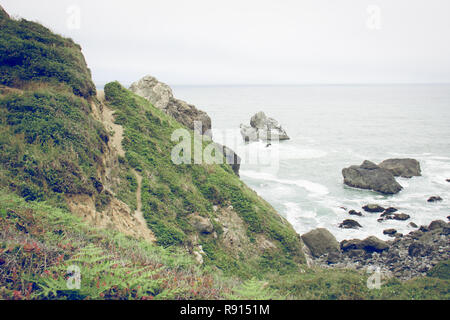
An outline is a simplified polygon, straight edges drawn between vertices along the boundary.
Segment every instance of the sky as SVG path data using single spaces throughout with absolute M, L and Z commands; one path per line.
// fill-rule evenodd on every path
M 113 80 L 129 84 L 149 74 L 170 85 L 259 85 L 417 83 L 450 83 L 450 0 L 220 0 L 38 0 L 0 0 L 1 4 L 10 15 L 40 22 L 58 34 L 71 38 L 81 45 L 95 82 L 99 86 Z

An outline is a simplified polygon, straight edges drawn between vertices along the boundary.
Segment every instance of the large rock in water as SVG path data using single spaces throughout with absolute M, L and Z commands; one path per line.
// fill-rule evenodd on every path
M 413 159 L 389 159 L 379 163 L 379 167 L 389 170 L 394 176 L 399 177 L 410 178 L 414 176 L 421 176 L 421 171 L 420 164 L 417 160 Z
M 310 249 L 312 255 L 317 258 L 323 255 L 331 253 L 340 253 L 340 244 L 332 234 L 326 229 L 322 228 L 317 229 L 313 230 L 306 234 L 301 237 L 306 246 Z
M 201 132 L 198 132 L 199 134 L 211 136 L 211 119 L 206 112 L 197 109 L 196 107 L 185 102 L 174 98 L 172 90 L 169 86 L 159 81 L 155 78 L 151 76 L 145 76 L 145 77 L 131 85 L 130 90 L 146 99 L 156 107 L 162 110 L 173 117 L 179 122 L 192 130 L 196 129 L 194 126 L 194 121 L 201 122 L 202 126 Z
M 402 190 L 402 186 L 397 182 L 392 174 L 389 170 L 382 168 L 371 162 L 366 160 L 359 166 L 353 166 L 343 169 L 342 172 L 345 184 L 352 187 L 376 191 L 385 194 L 395 194 Z
M 250 126 L 241 124 L 241 134 L 243 138 L 246 142 L 251 142 L 260 140 L 265 141 L 280 140 L 288 140 L 290 139 L 286 132 L 279 123 L 275 119 L 267 117 L 264 112 L 259 112 L 253 116 L 250 121 Z

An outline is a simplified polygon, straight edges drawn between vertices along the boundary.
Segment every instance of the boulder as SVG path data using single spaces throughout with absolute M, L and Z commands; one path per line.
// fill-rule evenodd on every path
M 376 204 L 369 204 L 363 207 L 363 209 L 367 212 L 373 213 L 377 213 L 385 211 L 385 208 L 382 207 Z
M 389 245 L 384 241 L 377 238 L 378 237 L 371 236 L 361 241 L 360 245 L 361 249 L 365 250 L 367 252 L 381 252 L 388 249 Z
M 334 236 L 326 229 L 322 228 L 318 228 L 309 232 L 305 234 L 301 237 L 304 243 L 309 249 L 314 257 L 319 257 L 326 254 L 335 253 L 340 253 L 340 246 L 338 242 Z
M 199 134 L 206 135 L 211 137 L 211 118 L 203 111 L 197 109 L 196 107 L 185 102 L 174 98 L 172 90 L 169 86 L 159 81 L 155 78 L 151 76 L 145 76 L 145 77 L 136 82 L 131 85 L 130 90 L 138 95 L 142 96 L 150 102 L 157 108 L 162 110 L 167 114 L 172 116 L 180 123 L 193 130 L 197 130 Z M 194 122 L 200 122 L 202 125 L 200 130 L 194 126 Z
M 212 224 L 209 219 L 198 215 L 194 215 L 190 216 L 190 221 L 193 227 L 200 233 L 207 234 L 211 234 L 214 230 L 214 228 Z
M 434 196 L 430 197 L 427 201 L 428 202 L 436 202 L 444 200 L 439 196 Z
M 441 220 L 437 220 L 432 222 L 431 223 L 428 227 L 429 232 L 430 231 L 438 229 L 443 229 L 448 227 L 448 225 L 445 221 Z
M 418 228 L 418 225 L 413 222 L 411 222 L 407 225 L 413 228 Z
M 253 116 L 250 121 L 250 126 L 241 124 L 241 134 L 245 142 L 251 142 L 260 140 L 265 141 L 280 140 L 278 141 L 286 140 L 290 139 L 286 132 L 279 123 L 275 119 L 267 117 L 264 112 L 259 112 Z
M 394 236 L 396 233 L 397 235 L 397 230 L 395 229 L 387 229 L 383 231 L 384 236 L 385 235 Z
M 351 240 L 345 240 L 341 242 L 341 248 L 344 252 L 356 250 L 363 250 L 370 253 L 375 252 L 381 252 L 388 249 L 389 245 L 384 241 L 372 236 L 362 240 L 355 239 Z
M 393 207 L 391 207 L 387 208 L 384 212 L 384 213 L 389 214 L 394 213 L 398 211 L 399 210 Z
M 357 221 L 349 219 L 345 220 L 339 225 L 339 228 L 348 229 L 355 229 L 362 228 L 362 227 Z
M 432 247 L 426 244 L 419 242 L 414 242 L 409 246 L 408 251 L 409 256 L 414 257 L 421 257 L 426 256 L 430 254 L 432 250 Z
M 358 212 L 354 210 L 350 210 L 349 213 L 351 215 L 359 216 L 363 216 L 361 212 Z
M 344 178 L 344 184 L 353 187 L 363 189 L 371 190 L 385 194 L 395 194 L 401 191 L 402 187 L 395 179 L 391 172 L 378 166 L 371 162 L 366 160 L 359 166 L 352 166 L 341 171 Z
M 413 159 L 389 159 L 379 163 L 379 167 L 389 170 L 394 176 L 399 177 L 410 178 L 414 176 L 421 176 L 421 171 L 420 164 L 417 160 Z
M 386 219 L 391 220 L 405 221 L 411 218 L 410 217 L 410 216 L 406 214 L 402 213 L 396 213 L 392 215 L 386 217 Z

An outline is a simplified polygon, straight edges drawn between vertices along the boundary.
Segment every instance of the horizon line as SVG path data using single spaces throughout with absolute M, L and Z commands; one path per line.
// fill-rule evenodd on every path
M 169 86 L 174 87 L 287 87 L 292 86 L 290 87 L 299 86 L 297 87 L 306 86 L 403 86 L 408 85 L 412 86 L 419 85 L 450 85 L 450 82 L 396 82 L 392 83 L 388 82 L 372 83 L 366 83 L 360 82 L 362 83 L 297 83 L 275 84 L 254 84 L 250 83 L 244 84 L 168 84 Z M 112 82 L 117 80 L 113 80 L 108 82 L 102 83 L 95 83 L 96 88 L 103 87 L 108 83 Z M 118 81 L 123 85 L 127 87 L 131 86 L 132 83 L 125 83 Z

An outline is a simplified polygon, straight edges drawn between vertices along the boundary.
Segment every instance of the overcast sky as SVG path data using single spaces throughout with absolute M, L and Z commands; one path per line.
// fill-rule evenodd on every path
M 100 85 L 112 80 L 119 80 L 126 85 L 146 75 L 150 74 L 171 85 L 261 84 L 360 83 L 450 83 L 450 0 L 256 0 L 126 0 L 0 0 L 0 4 L 12 15 L 40 22 L 60 34 L 72 38 L 81 45 L 96 83 Z

